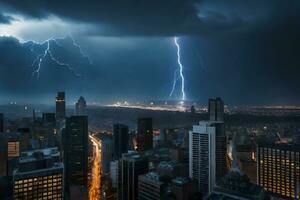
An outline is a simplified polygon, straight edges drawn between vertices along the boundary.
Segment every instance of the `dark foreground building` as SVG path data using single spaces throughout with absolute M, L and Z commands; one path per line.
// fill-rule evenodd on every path
M 66 173 L 66 181 L 67 191 L 71 185 L 80 186 L 87 188 L 88 159 L 88 120 L 87 116 L 73 116 L 66 119 L 66 128 L 63 134 L 64 159 Z

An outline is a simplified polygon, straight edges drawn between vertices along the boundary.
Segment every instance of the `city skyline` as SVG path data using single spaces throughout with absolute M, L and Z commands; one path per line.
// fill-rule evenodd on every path
M 300 65 L 298 53 L 300 49 L 300 0 L 294 0 L 131 0 L 50 0 L 0 0 L 0 200 L 40 199 L 71 200 L 260 200 L 300 199 Z

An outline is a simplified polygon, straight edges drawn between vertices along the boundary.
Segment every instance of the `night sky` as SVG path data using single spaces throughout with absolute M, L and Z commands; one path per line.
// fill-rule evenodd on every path
M 206 103 L 209 97 L 220 96 L 230 105 L 287 104 L 299 104 L 300 100 L 300 0 L 205 0 L 201 1 L 183 0 L 93 0 L 62 1 L 58 0 L 47 1 L 35 0 L 0 0 L 0 104 L 9 101 L 40 102 L 52 101 L 57 90 L 65 90 L 72 101 L 83 94 L 88 101 L 109 102 L 120 100 L 131 100 L 140 101 L 181 99 L 180 80 L 178 80 L 173 97 L 169 97 L 173 82 L 174 72 L 178 68 L 175 44 L 172 40 L 176 35 L 179 39 L 187 99 Z M 48 46 L 51 53 L 46 54 L 39 68 L 38 62 Z M 52 56 L 59 62 L 53 62 Z M 39 69 L 39 75 L 33 72 Z

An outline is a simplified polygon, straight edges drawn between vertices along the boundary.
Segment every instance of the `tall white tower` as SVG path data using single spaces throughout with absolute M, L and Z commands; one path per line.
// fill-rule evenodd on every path
M 223 143 L 219 143 L 219 137 L 223 137 L 223 123 L 221 122 L 207 121 L 209 122 L 201 122 L 197 125 L 193 126 L 193 130 L 189 132 L 189 175 L 191 179 L 197 180 L 199 189 L 203 195 L 209 195 L 213 190 L 217 179 L 221 177 L 220 169 L 226 168 L 226 164 L 218 161 L 225 159 L 226 154 L 224 152 L 221 157 L 220 150 L 220 145 L 227 145 Z

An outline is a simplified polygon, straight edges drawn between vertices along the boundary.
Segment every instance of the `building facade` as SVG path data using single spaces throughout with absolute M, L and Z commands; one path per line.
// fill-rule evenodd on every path
M 257 148 L 257 181 L 258 185 L 262 186 L 267 192 L 272 194 L 287 198 L 299 199 L 300 183 L 300 148 L 294 145 L 287 145 L 280 144 L 276 145 L 262 145 Z
M 147 173 L 149 168 L 148 165 L 148 160 L 144 156 L 140 154 L 135 152 L 130 152 L 132 153 L 123 154 L 121 166 L 121 187 L 120 194 L 118 194 L 118 199 L 123 200 L 137 200 L 138 198 L 138 176 Z
M 19 159 L 19 168 L 14 171 L 13 176 L 13 199 L 52 199 L 59 200 L 64 199 L 64 187 L 63 177 L 64 169 L 63 165 L 59 160 L 60 154 L 56 148 L 49 148 L 36 151 L 33 151 L 22 153 L 22 155 Z

